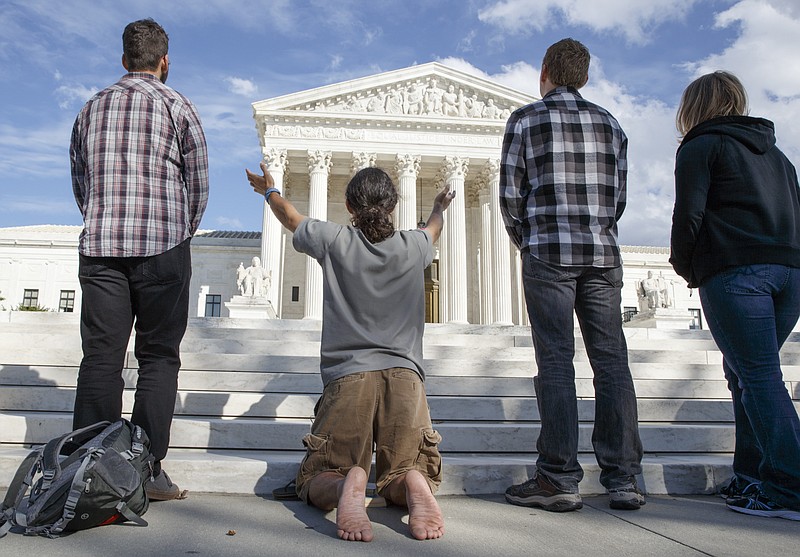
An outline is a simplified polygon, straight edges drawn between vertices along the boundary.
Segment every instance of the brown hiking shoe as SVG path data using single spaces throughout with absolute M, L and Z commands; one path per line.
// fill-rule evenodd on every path
M 158 475 L 150 478 L 145 483 L 145 490 L 148 497 L 151 501 L 161 501 L 187 498 L 188 494 L 188 490 L 181 490 L 178 486 L 173 483 L 165 471 L 161 470 Z

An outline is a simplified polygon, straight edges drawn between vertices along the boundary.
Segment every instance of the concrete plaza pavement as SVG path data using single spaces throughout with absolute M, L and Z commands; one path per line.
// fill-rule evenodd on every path
M 555 513 L 508 505 L 501 495 L 479 496 L 446 496 L 438 498 L 447 522 L 444 538 L 420 542 L 411 538 L 406 527 L 407 513 L 394 506 L 368 509 L 376 538 L 370 543 L 340 541 L 336 536 L 335 512 L 325 513 L 296 501 L 281 501 L 253 496 L 192 493 L 187 500 L 154 503 L 145 516 L 150 526 L 116 525 L 79 532 L 57 539 L 24 536 L 16 529 L 0 541 L 0 554 L 5 556 L 54 555 L 61 557 L 88 557 L 197 556 L 201 557 L 306 556 L 334 557 L 359 555 L 404 556 L 584 556 L 771 556 L 796 555 L 800 541 L 800 522 L 743 515 L 726 510 L 723 499 L 712 496 L 652 496 L 640 511 L 611 511 L 604 496 L 585 497 L 583 510 L 569 513 Z

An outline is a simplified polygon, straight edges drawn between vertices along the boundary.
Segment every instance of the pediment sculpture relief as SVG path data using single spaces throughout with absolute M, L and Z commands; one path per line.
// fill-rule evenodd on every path
M 294 110 L 334 112 L 348 112 L 397 115 L 437 116 L 499 120 L 507 120 L 511 113 L 516 107 L 503 104 L 501 100 L 490 97 L 482 91 L 465 88 L 459 84 L 442 82 L 434 76 L 385 87 L 378 87 L 335 97 L 321 101 L 293 107 Z

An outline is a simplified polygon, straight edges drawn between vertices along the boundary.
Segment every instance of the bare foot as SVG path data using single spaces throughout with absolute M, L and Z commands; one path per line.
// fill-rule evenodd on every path
M 341 539 L 349 541 L 361 541 L 368 542 L 373 539 L 373 531 L 365 507 L 365 493 L 367 482 L 366 472 L 361 468 L 356 466 L 349 471 L 344 481 L 340 486 L 336 517 L 337 533 Z
M 409 527 L 413 537 L 420 540 L 441 538 L 444 534 L 444 520 L 438 503 L 433 495 L 427 482 L 420 472 L 416 470 L 411 470 L 405 476 L 406 501 L 409 511 Z

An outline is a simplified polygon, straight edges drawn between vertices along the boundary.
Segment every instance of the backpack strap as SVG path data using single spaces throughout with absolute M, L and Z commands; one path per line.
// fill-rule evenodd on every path
M 44 479 L 41 489 L 47 489 L 50 485 L 61 473 L 61 463 L 59 457 L 64 445 L 68 441 L 81 444 L 87 440 L 93 438 L 99 432 L 105 429 L 111 422 L 106 421 L 102 421 L 97 423 L 65 434 L 57 438 L 50 440 L 44 447 L 42 455 L 42 472 Z
M 92 460 L 94 454 L 101 455 L 105 452 L 105 448 L 98 447 L 88 449 L 86 454 L 82 461 L 80 466 L 74 475 L 64 506 L 62 516 L 50 527 L 45 530 L 48 537 L 57 537 L 66 527 L 75 515 L 75 509 L 80 498 L 87 484 L 84 478 L 84 474 L 87 467 Z
M 125 502 L 121 502 L 117 505 L 116 510 L 129 521 L 133 522 L 141 526 L 148 526 L 147 521 L 137 514 L 130 509 Z
M 30 487 L 34 476 L 39 469 L 41 464 L 40 460 L 44 446 L 40 446 L 29 453 L 18 468 L 10 484 L 5 498 L 0 509 L 3 513 L 0 516 L 0 538 L 4 537 L 13 525 L 17 523 L 17 510 Z

